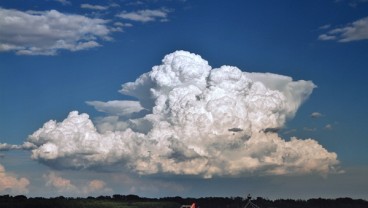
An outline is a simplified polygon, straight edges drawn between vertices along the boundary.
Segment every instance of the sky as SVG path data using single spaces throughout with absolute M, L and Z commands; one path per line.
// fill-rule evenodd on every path
M 330 198 L 347 197 L 368 199 L 368 145 L 366 125 L 368 121 L 367 71 L 368 61 L 368 0 L 276 1 L 143 0 L 139 1 L 119 0 L 100 1 L 78 0 L 1 0 L 0 5 L 0 194 L 35 196 L 93 196 L 119 194 L 134 194 L 146 197 L 180 196 L 184 197 L 229 196 L 244 196 L 248 194 L 272 199 L 283 198 L 305 199 L 319 197 Z

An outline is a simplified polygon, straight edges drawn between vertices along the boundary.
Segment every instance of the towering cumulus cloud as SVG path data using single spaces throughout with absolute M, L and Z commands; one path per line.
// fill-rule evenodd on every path
M 286 141 L 278 136 L 277 131 L 284 126 L 286 120 L 293 117 L 299 107 L 311 93 L 315 85 L 309 81 L 293 81 L 290 77 L 268 73 L 249 73 L 232 66 L 224 66 L 213 69 L 198 55 L 183 51 L 177 51 L 165 56 L 161 65 L 153 67 L 151 71 L 141 75 L 136 81 L 123 84 L 120 93 L 138 98 L 137 101 L 112 101 L 106 102 L 94 101 L 86 102 L 98 110 L 108 113 L 107 117 L 96 119 L 95 125 L 87 115 L 72 111 L 63 122 L 50 121 L 30 136 L 27 141 L 35 146 L 32 152 L 32 157 L 46 164 L 60 168 L 90 168 L 113 165 L 120 165 L 142 174 L 157 174 L 162 173 L 199 175 L 203 177 L 240 175 L 245 174 L 300 174 L 314 172 L 325 174 L 331 172 L 338 163 L 336 154 L 329 152 L 312 139 L 301 140 L 296 138 Z

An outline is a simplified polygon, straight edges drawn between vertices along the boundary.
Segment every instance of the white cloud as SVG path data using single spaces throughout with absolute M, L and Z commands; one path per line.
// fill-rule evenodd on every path
M 66 5 L 71 5 L 71 2 L 67 0 L 54 0 L 60 3 L 65 6 Z
M 287 135 L 297 132 L 297 129 L 287 129 L 289 130 L 286 130 L 282 133 L 286 135 Z
M 368 39 L 368 16 L 348 24 L 346 26 L 337 28 L 331 30 L 326 33 L 322 34 L 317 38 L 320 40 L 335 40 L 339 42 L 347 42 L 363 40 Z
M 0 143 L 0 151 L 6 151 L 16 149 L 18 149 L 18 145 L 14 145 L 5 143 Z
M 5 168 L 0 164 L 0 193 L 5 192 L 15 194 L 21 194 L 28 193 L 28 189 L 27 188 L 30 183 L 28 179 L 23 177 L 18 179 L 17 177 L 13 176 L 6 172 Z
M 134 26 L 130 23 L 115 22 L 113 25 L 116 27 L 111 28 L 111 31 L 116 32 L 114 31 L 118 32 L 122 32 L 124 27 L 130 27 Z
M 106 10 L 110 7 L 106 6 L 96 5 L 86 4 L 81 4 L 81 8 L 85 9 L 98 10 Z
M 325 24 L 327 25 L 323 25 L 318 28 L 324 30 L 329 28 L 332 26 L 329 24 Z
M 126 23 L 116 22 L 115 21 L 114 26 L 119 27 L 131 27 L 134 26 L 130 23 Z
M 322 34 L 317 38 L 320 40 L 324 40 L 322 41 L 329 40 L 334 40 L 338 37 L 331 35 Z
M 131 124 L 128 122 L 120 119 L 119 116 L 108 116 L 104 117 L 99 117 L 95 119 L 96 127 L 99 133 L 105 133 L 109 131 L 123 131 L 129 128 Z
M 27 139 L 37 147 L 32 150 L 32 158 L 50 166 L 61 168 L 92 168 L 118 164 L 142 174 L 157 174 L 162 173 L 199 175 L 204 177 L 238 175 L 252 173 L 263 174 L 300 174 L 314 172 L 325 174 L 333 170 L 339 162 L 335 153 L 329 152 L 311 138 L 305 140 L 293 138 L 288 142 L 279 137 L 276 130 L 282 128 L 287 120 L 293 117 L 301 104 L 309 97 L 315 86 L 311 81 L 293 81 L 290 77 L 268 73 L 255 73 L 243 72 L 235 67 L 228 66 L 212 69 L 205 60 L 198 55 L 183 51 L 178 51 L 164 57 L 162 65 L 154 66 L 152 70 L 140 76 L 136 81 L 123 84 L 120 92 L 137 98 L 139 102 L 129 101 L 94 102 L 90 104 L 102 111 L 113 115 L 98 120 L 97 129 L 87 115 L 72 111 L 63 122 L 49 121 Z M 125 115 L 135 112 L 142 108 L 147 109 L 144 113 L 125 119 Z M 243 129 L 240 131 L 229 131 L 229 129 Z
M 53 172 L 49 172 L 51 173 L 45 174 L 43 176 L 46 181 L 46 186 L 52 187 L 56 188 L 58 192 L 63 193 L 73 192 L 77 192 L 77 187 L 71 183 L 72 182 L 68 179 L 63 178 L 59 176 L 55 173 Z
M 114 8 L 119 7 L 120 7 L 120 5 L 116 3 L 111 3 L 110 2 L 109 7 L 116 7 Z
M 324 128 L 324 129 L 328 130 L 332 130 L 333 129 L 333 125 L 331 124 L 326 124 Z
M 86 103 L 96 108 L 97 111 L 104 112 L 111 115 L 125 116 L 129 116 L 134 113 L 137 113 L 145 109 L 140 105 L 141 104 L 137 101 L 120 101 L 116 100 L 114 101 L 103 102 L 99 101 L 87 101 Z
M 354 8 L 358 6 L 363 3 L 367 3 L 368 1 L 368 0 L 350 0 L 348 1 L 349 5 L 349 6 L 354 7 Z
M 167 9 L 159 9 L 153 10 L 148 9 L 144 10 L 139 10 L 134 12 L 130 12 L 124 11 L 117 15 L 116 16 L 121 18 L 130 20 L 134 21 L 143 22 L 158 21 L 156 20 L 163 21 L 168 21 L 168 16 L 169 10 Z
M 95 180 L 90 181 L 86 187 L 82 189 L 84 190 L 82 191 L 86 194 L 87 194 L 99 191 L 106 190 L 104 191 L 108 190 L 106 188 L 106 183 L 104 181 L 95 179 Z
M 73 184 L 71 180 L 62 177 L 57 174 L 58 173 L 52 172 L 47 173 L 49 174 L 44 174 L 43 177 L 46 181 L 46 186 L 54 188 L 56 191 L 62 194 L 68 194 L 66 195 L 75 194 L 81 194 L 85 195 L 98 192 L 100 193 L 102 192 L 106 193 L 108 192 L 112 192 L 112 190 L 111 189 L 106 187 L 106 183 L 104 181 L 95 179 L 88 182 L 84 185 L 80 185 L 78 186 Z
M 29 150 L 37 147 L 33 144 L 28 142 L 25 142 L 21 145 L 17 145 L 4 143 L 0 143 L 0 151 L 19 150 Z
M 107 20 L 90 18 L 80 15 L 64 14 L 54 10 L 38 12 L 31 11 L 25 12 L 16 10 L 0 8 L 0 39 L 0 52 L 13 51 L 21 55 L 55 55 L 60 50 L 78 51 L 93 48 L 100 46 L 99 40 L 110 40 L 110 31 L 107 25 Z
M 314 128 L 308 127 L 304 127 L 303 129 L 304 131 L 313 132 L 317 131 L 317 128 L 312 127 Z
M 313 118 L 319 118 L 323 116 L 323 114 L 319 112 L 314 112 L 310 114 L 310 117 Z

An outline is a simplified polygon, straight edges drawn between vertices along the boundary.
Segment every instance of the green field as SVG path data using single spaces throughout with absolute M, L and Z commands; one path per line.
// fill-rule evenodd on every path
M 46 208 L 50 207 L 55 208 L 179 208 L 180 204 L 173 202 L 129 202 L 113 200 L 88 199 L 87 199 L 30 199 L 26 200 L 16 200 L 0 201 L 0 207 L 3 208 Z

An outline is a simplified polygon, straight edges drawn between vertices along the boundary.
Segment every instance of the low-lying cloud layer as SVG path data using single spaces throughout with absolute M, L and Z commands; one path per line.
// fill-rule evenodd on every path
M 165 56 L 161 65 L 153 67 L 151 71 L 141 75 L 136 81 L 123 84 L 120 93 L 135 97 L 137 101 L 111 101 L 107 102 L 93 101 L 87 102 L 99 111 L 108 113 L 107 117 L 96 119 L 94 124 L 86 113 L 71 112 L 63 122 L 51 121 L 28 137 L 28 147 L 33 145 L 32 158 L 53 167 L 77 169 L 101 167 L 112 165 L 119 165 L 141 174 L 156 174 L 160 173 L 198 175 L 203 177 L 222 176 L 231 176 L 245 174 L 301 174 L 315 172 L 325 174 L 331 172 L 339 162 L 335 153 L 329 152 L 313 139 L 302 140 L 294 137 L 288 142 L 278 136 L 277 131 L 283 127 L 287 119 L 292 118 L 301 104 L 307 99 L 316 86 L 310 81 L 293 81 L 290 77 L 268 73 L 248 73 L 230 65 L 212 69 L 207 62 L 198 55 L 183 51 L 177 51 Z
M 6 172 L 5 168 L 0 164 L 0 193 L 5 192 L 9 192 L 15 194 L 21 194 L 28 193 L 28 188 L 27 188 L 30 183 L 28 179 L 23 177 L 18 179 L 18 178 Z
M 98 180 L 97 179 L 89 181 L 86 185 L 82 186 L 77 186 L 73 184 L 71 180 L 64 178 L 60 176 L 54 172 L 49 172 L 48 174 L 44 174 L 43 177 L 44 178 L 46 182 L 46 186 L 51 187 L 61 194 L 80 194 L 87 195 L 93 193 L 99 192 L 108 193 L 113 191 L 111 189 L 106 187 L 106 183 L 104 181 Z

